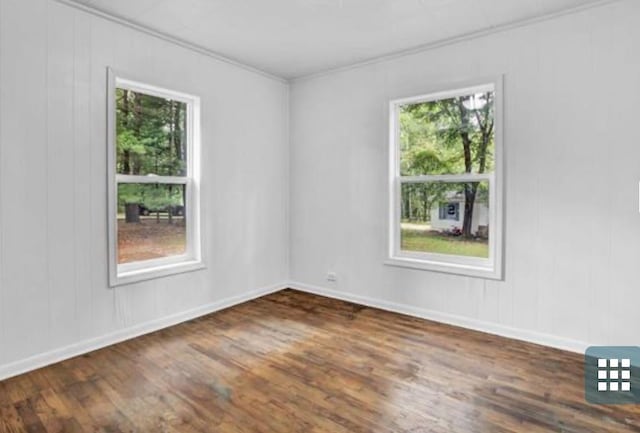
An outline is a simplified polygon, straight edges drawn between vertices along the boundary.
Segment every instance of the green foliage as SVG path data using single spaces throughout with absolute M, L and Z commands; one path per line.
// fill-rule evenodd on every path
M 406 105 L 401 107 L 399 115 L 400 129 L 400 172 L 404 176 L 462 174 L 467 173 L 485 173 L 494 171 L 494 92 L 488 92 Z M 402 219 L 429 221 L 432 206 L 456 194 L 462 195 L 472 208 L 475 200 L 488 201 L 488 192 L 486 184 L 474 182 L 450 184 L 443 182 L 404 184 L 402 191 Z M 469 235 L 470 225 L 467 221 L 465 234 Z
M 165 186 L 153 185 L 156 186 L 146 190 L 142 198 L 142 204 L 149 209 L 154 210 L 162 210 L 172 206 L 181 205 L 182 201 L 181 186 Z
M 493 171 L 493 156 L 494 148 L 493 131 L 494 93 L 485 93 L 440 100 L 406 105 L 400 109 L 400 130 L 401 174 L 407 176 L 412 175 L 478 173 Z M 467 151 L 468 157 L 464 158 Z
M 171 100 L 123 89 L 117 89 L 116 98 L 117 172 L 121 174 L 141 175 L 152 174 L 170 176 L 185 176 L 186 162 L 186 103 Z
M 141 204 L 143 195 L 143 186 L 136 184 L 120 184 L 118 187 L 118 204 L 120 208 L 127 204 Z
M 130 130 L 123 129 L 118 132 L 117 140 L 118 139 L 117 151 L 118 153 L 118 159 L 122 159 L 125 157 L 123 156 L 127 151 L 131 155 L 139 156 L 144 155 L 146 150 L 144 145 L 136 135 Z
M 143 206 L 152 211 L 162 210 L 166 210 L 170 207 L 184 205 L 183 189 L 183 185 L 151 184 L 120 184 L 118 190 L 118 204 L 120 209 L 123 209 L 124 205 L 129 204 L 138 204 Z
M 437 234 L 438 233 L 403 229 L 401 233 L 401 248 L 403 251 L 426 252 L 439 254 L 443 254 L 485 258 L 489 258 L 489 249 L 487 240 L 478 241 L 465 239 L 461 237 L 455 237 Z

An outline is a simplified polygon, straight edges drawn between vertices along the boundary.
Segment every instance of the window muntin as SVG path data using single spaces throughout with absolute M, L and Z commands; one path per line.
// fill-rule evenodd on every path
M 110 70 L 109 129 L 109 202 L 110 282 L 112 286 L 201 268 L 199 213 L 199 98 L 118 77 Z
M 391 131 L 390 186 L 392 207 L 390 211 L 390 257 L 389 264 L 493 278 L 501 278 L 501 148 L 501 84 L 498 80 L 491 83 L 394 101 L 391 102 Z

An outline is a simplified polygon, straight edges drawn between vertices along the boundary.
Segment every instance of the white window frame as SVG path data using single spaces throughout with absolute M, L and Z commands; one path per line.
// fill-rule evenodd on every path
M 108 67 L 107 125 L 108 151 L 108 207 L 109 279 L 110 286 L 113 287 L 205 268 L 201 248 L 200 203 L 200 99 L 196 96 L 163 88 L 126 78 Z M 187 154 L 186 176 L 127 175 L 117 174 L 116 169 L 117 156 L 116 141 L 116 89 L 125 89 L 145 94 L 183 102 L 187 107 Z M 117 195 L 117 186 L 122 183 L 159 184 L 171 184 L 186 185 L 186 252 L 180 255 L 128 263 L 118 264 Z
M 388 258 L 384 263 L 389 265 L 491 279 L 501 280 L 503 276 L 503 160 L 504 156 L 503 137 L 503 77 L 492 78 L 444 87 L 429 93 L 418 96 L 397 99 L 390 101 L 389 158 L 389 242 Z M 443 175 L 400 176 L 400 138 L 399 111 L 403 105 L 427 102 L 493 90 L 495 99 L 494 116 L 494 172 L 481 174 L 470 173 Z M 401 189 L 403 183 L 422 183 L 435 181 L 448 182 L 462 182 L 489 181 L 489 259 L 421 252 L 402 251 L 400 223 L 401 219 Z M 440 90 L 444 88 L 453 90 Z

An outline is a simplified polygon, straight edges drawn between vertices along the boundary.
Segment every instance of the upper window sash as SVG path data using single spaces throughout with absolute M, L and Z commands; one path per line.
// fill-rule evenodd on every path
M 114 73 L 112 78 L 115 94 L 119 90 L 124 90 L 133 92 L 147 96 L 164 99 L 184 104 L 184 147 L 185 169 L 184 174 L 164 174 L 159 172 L 139 173 L 141 174 L 118 173 L 116 169 L 116 175 L 156 176 L 183 177 L 190 177 L 199 176 L 197 164 L 193 163 L 194 157 L 199 151 L 198 145 L 200 140 L 199 133 L 199 115 L 195 115 L 200 112 L 200 101 L 198 97 L 181 92 L 177 92 L 142 83 L 117 76 Z M 112 111 L 116 109 L 114 100 Z
M 466 131 L 471 142 L 475 141 L 479 135 L 489 138 L 495 136 L 495 102 L 496 94 L 494 84 L 467 87 L 449 92 L 438 92 L 430 95 L 407 98 L 392 101 L 391 138 L 395 142 L 392 172 L 397 176 L 442 175 L 458 175 L 492 173 L 495 169 L 495 142 L 491 140 L 490 147 L 480 154 L 478 148 L 472 149 L 471 160 L 450 158 L 456 153 L 452 146 L 455 141 L 460 139 L 461 134 Z M 433 146 L 430 150 L 416 146 L 416 140 L 432 142 Z M 459 118 L 462 123 L 457 125 L 451 122 L 451 118 Z M 421 123 L 415 123 L 419 119 L 425 120 Z

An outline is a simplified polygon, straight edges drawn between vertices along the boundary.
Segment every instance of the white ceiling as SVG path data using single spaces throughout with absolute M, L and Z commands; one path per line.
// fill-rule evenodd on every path
M 600 1 L 598 0 L 74 0 L 85 5 L 199 46 L 245 64 L 284 78 L 294 78 L 362 61 L 467 34 L 550 14 Z

